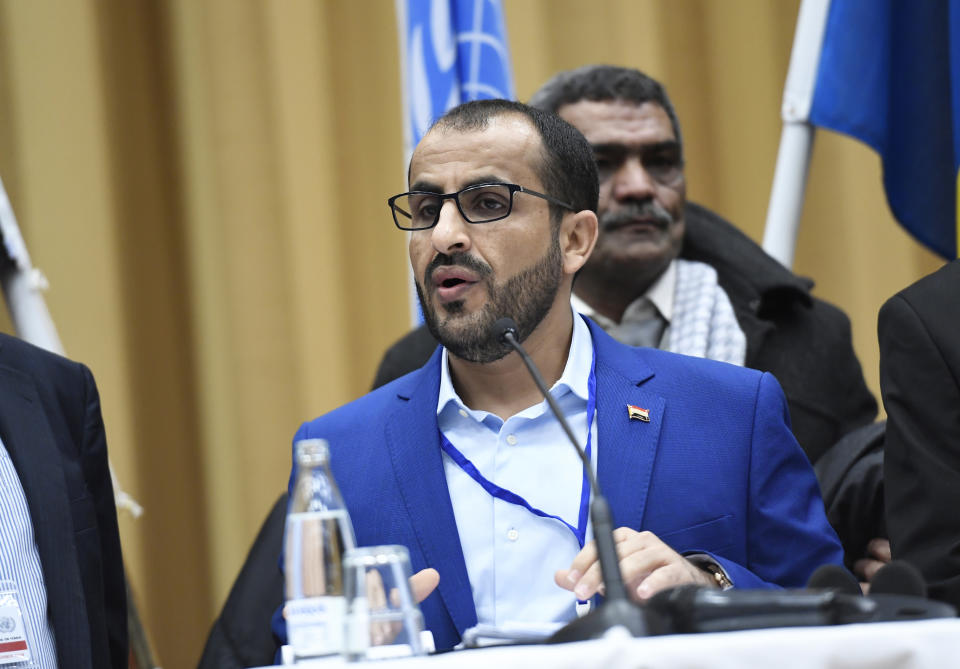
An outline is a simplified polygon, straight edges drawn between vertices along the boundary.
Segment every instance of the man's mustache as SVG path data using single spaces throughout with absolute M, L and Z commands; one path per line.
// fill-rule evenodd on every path
M 492 275 L 492 269 L 489 265 L 470 255 L 465 253 L 461 253 L 449 255 L 448 254 L 438 253 L 430 263 L 425 271 L 424 280 L 425 287 L 431 285 L 431 281 L 432 275 L 437 268 L 441 267 L 460 266 L 475 272 L 481 278 Z
M 609 210 L 600 217 L 600 225 L 603 230 L 618 227 L 642 219 L 652 220 L 657 226 L 663 229 L 668 228 L 673 221 L 672 217 L 664 207 L 654 200 L 648 200 L 643 202 L 629 202 L 614 210 Z

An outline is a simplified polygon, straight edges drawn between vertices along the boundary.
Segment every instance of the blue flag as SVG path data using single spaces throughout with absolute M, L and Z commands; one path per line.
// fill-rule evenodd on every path
M 504 19 L 500 0 L 398 0 L 405 88 L 406 124 L 405 134 L 408 150 L 417 144 L 432 122 L 453 106 L 474 99 L 497 98 L 513 99 L 514 93 Z
M 915 238 L 940 255 L 951 260 L 958 256 L 958 226 L 957 193 L 960 158 L 960 0 L 831 0 L 809 119 L 812 124 L 848 134 L 872 146 L 882 157 L 884 187 L 893 215 Z

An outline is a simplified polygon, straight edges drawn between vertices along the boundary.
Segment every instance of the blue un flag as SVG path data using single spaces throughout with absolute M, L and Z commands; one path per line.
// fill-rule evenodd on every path
M 435 119 L 457 104 L 475 99 L 496 98 L 514 99 L 514 92 L 504 18 L 500 0 L 397 0 L 398 18 L 400 23 L 405 112 L 405 137 L 409 154 Z
M 915 238 L 945 258 L 957 258 L 958 245 L 957 187 L 960 162 L 960 0 L 831 0 L 809 120 L 812 124 L 848 134 L 872 146 L 882 157 L 885 192 L 893 215 Z

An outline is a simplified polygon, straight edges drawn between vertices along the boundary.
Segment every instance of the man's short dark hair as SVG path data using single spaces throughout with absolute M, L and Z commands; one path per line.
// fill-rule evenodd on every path
M 535 92 L 529 102 L 531 106 L 555 114 L 562 106 L 584 100 L 599 102 L 621 100 L 639 105 L 649 102 L 655 103 L 663 108 L 670 120 L 674 134 L 682 152 L 682 138 L 678 119 L 674 108 L 663 86 L 657 81 L 636 69 L 607 65 L 589 65 L 556 74 Z
M 451 109 L 435 122 L 431 129 L 438 128 L 459 131 L 480 131 L 487 128 L 491 119 L 511 114 L 518 114 L 527 118 L 537 131 L 541 141 L 543 153 L 538 165 L 533 166 L 547 194 L 570 205 L 574 211 L 590 210 L 596 213 L 598 205 L 598 175 L 592 148 L 580 132 L 560 117 L 518 102 L 499 99 L 487 99 L 467 102 Z M 563 208 L 550 204 L 552 220 L 559 221 L 565 212 Z

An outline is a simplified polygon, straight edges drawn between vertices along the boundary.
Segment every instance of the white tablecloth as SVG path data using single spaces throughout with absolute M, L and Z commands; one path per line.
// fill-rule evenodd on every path
M 818 667 L 843 669 L 960 668 L 960 619 L 940 619 L 928 621 L 786 628 L 709 634 L 664 636 L 635 639 L 616 633 L 602 640 L 559 645 L 517 646 L 458 651 L 433 656 L 367 663 L 385 669 L 406 669 L 410 667 L 426 667 L 430 669 L 487 669 L 534 669 L 540 667 L 583 669 L 588 667 L 662 669 L 703 668 L 718 669 L 768 668 L 785 669 Z M 324 668 L 346 666 L 339 658 L 301 664 L 296 666 Z

